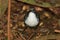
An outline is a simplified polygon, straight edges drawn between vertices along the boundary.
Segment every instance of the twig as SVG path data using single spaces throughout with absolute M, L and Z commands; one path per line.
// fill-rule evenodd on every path
M 28 40 L 29 40 L 37 33 L 35 32 L 33 33 L 32 33 Z
M 11 3 L 10 5 L 10 0 L 9 0 L 8 11 L 8 31 L 7 29 L 8 33 L 8 40 L 10 40 L 10 36 L 11 38 L 10 33 L 10 7 Z
M 26 40 L 21 33 L 20 34 L 21 38 L 24 40 Z

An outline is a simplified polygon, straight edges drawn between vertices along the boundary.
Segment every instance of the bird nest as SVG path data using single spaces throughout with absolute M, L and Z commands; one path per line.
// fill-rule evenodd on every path
M 46 36 L 52 34 L 56 34 L 57 31 L 54 30 L 59 30 L 60 30 L 60 12 L 58 12 L 57 13 L 57 9 L 59 11 L 59 7 L 57 8 L 52 8 L 54 7 L 50 8 L 45 8 L 31 5 L 23 3 L 18 1 L 12 0 L 11 3 L 11 9 L 10 22 L 10 27 L 11 31 L 10 29 L 11 32 L 10 37 L 11 35 L 11 40 L 39 40 L 38 38 L 41 38 L 42 36 Z M 27 12 L 28 12 L 31 7 L 35 9 L 36 11 L 40 16 L 40 20 L 39 24 L 36 29 L 30 28 L 29 27 L 26 29 L 25 30 L 26 27 L 24 23 L 24 17 Z M 60 33 L 59 31 L 57 32 Z M 34 38 L 35 38 L 36 39 L 34 39 Z M 42 39 L 42 40 L 43 40 L 44 39 Z

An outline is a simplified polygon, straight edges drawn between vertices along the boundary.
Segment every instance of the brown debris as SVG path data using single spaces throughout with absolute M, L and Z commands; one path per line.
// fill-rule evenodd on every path
M 58 19 L 56 15 L 58 15 L 58 17 L 59 17 L 59 12 L 54 11 L 57 9 L 54 9 L 54 8 L 46 8 L 49 9 L 54 12 L 55 16 L 51 13 L 47 11 L 44 11 L 45 9 L 44 8 L 40 8 L 40 7 L 35 7 L 36 6 L 28 5 L 28 4 L 25 4 L 20 2 L 17 2 L 13 0 L 14 2 L 12 2 L 12 6 L 11 6 L 11 16 L 10 17 L 11 17 L 11 24 L 10 25 L 11 25 L 11 28 L 10 29 L 11 29 L 11 35 L 13 36 L 11 38 L 12 38 L 12 40 L 19 40 L 20 39 L 20 40 L 33 40 L 33 38 L 36 38 L 36 40 L 40 39 L 42 36 L 47 36 L 47 35 L 53 34 L 55 32 L 56 28 L 58 29 L 58 20 L 59 20 L 59 18 Z M 40 23 L 39 26 L 37 27 L 37 29 L 31 28 L 28 27 L 26 28 L 26 25 L 24 24 L 24 17 L 25 15 L 30 10 L 31 7 L 34 8 L 36 12 L 40 14 Z M 42 14 L 41 11 L 42 11 Z M 56 13 L 58 13 L 56 14 Z M 21 5 L 20 5 L 21 4 Z M 25 28 L 26 28 L 26 29 Z M 25 29 L 25 30 L 24 30 Z

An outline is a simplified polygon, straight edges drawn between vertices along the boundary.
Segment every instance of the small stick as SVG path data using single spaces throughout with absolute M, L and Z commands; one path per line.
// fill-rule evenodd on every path
M 21 38 L 24 40 L 26 40 L 21 33 L 20 34 Z
M 28 40 L 29 40 L 37 33 L 35 32 L 33 33 L 32 33 Z
M 10 40 L 11 35 L 10 24 L 10 12 L 11 0 L 7 1 L 9 2 L 8 5 L 8 25 L 6 26 L 8 26 L 7 30 L 8 34 L 8 40 Z

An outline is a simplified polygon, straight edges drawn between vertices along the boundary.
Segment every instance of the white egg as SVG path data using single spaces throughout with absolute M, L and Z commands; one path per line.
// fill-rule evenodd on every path
M 29 14 L 25 21 L 25 23 L 31 27 L 36 27 L 34 26 L 38 25 L 39 22 L 37 16 L 36 18 L 36 14 L 33 12 L 29 12 Z

